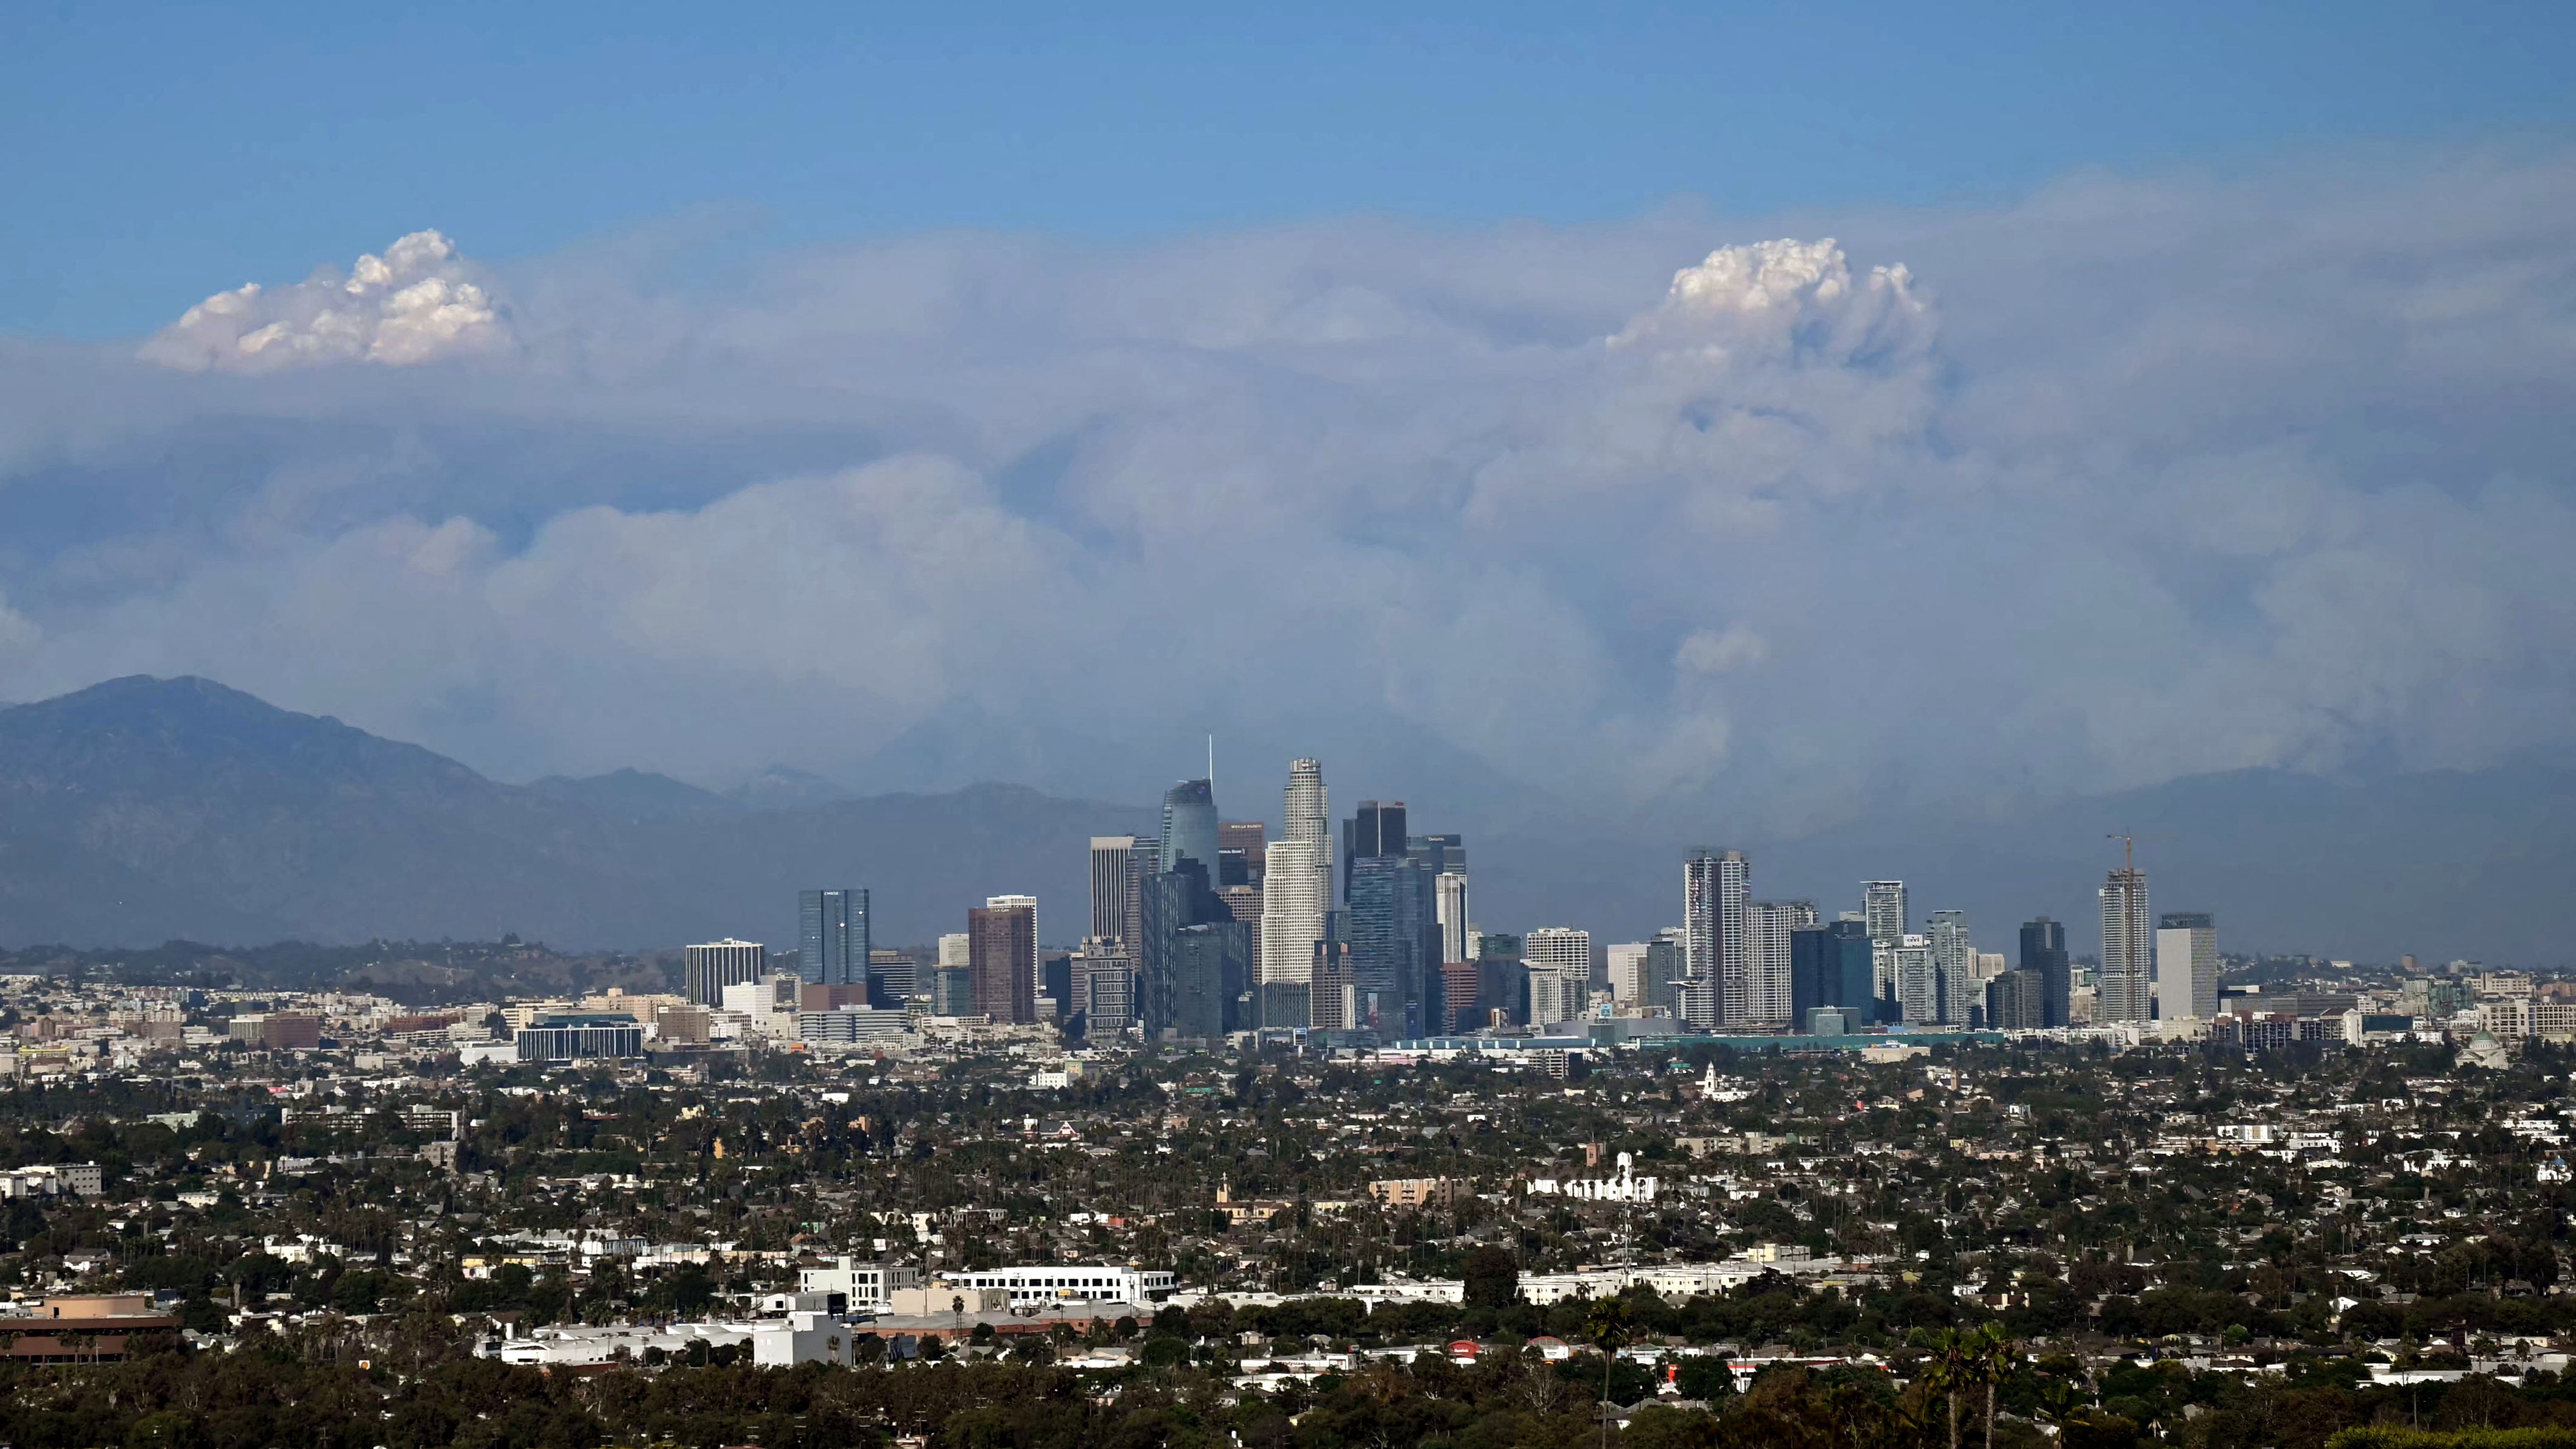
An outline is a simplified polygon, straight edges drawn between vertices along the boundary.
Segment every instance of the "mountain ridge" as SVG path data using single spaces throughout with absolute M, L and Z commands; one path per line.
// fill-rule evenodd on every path
M 1069 798 L 1002 781 L 861 796 L 792 769 L 764 772 L 764 789 L 723 794 L 639 769 L 505 785 L 419 745 L 384 739 L 327 716 L 295 714 L 209 680 L 132 677 L 0 711 L 0 944 L 151 945 L 172 938 L 232 942 L 529 937 L 581 948 L 650 948 L 733 935 L 792 945 L 796 889 L 834 884 L 871 889 L 877 942 L 920 944 L 961 926 L 966 908 L 1002 891 L 1039 895 L 1046 943 L 1070 944 L 1087 914 L 1087 838 L 1155 828 L 1153 807 Z M 1782 840 L 1616 833 L 1530 811 L 1468 839 L 1477 920 L 1501 929 L 1580 924 L 1601 942 L 1641 938 L 1678 919 L 1680 853 L 1694 843 L 1751 850 L 1757 896 L 1815 899 L 1827 917 L 1856 904 L 1861 879 L 1908 878 L 1918 921 L 1937 908 L 1967 909 L 1979 948 L 2009 950 L 2017 922 L 2044 912 L 2066 920 L 2079 951 L 2094 934 L 2090 907 L 2117 830 L 2175 837 L 2145 851 L 2156 908 L 2213 910 L 2224 946 L 2388 959 L 2401 952 L 2553 965 L 2572 954 L 2541 908 L 2576 868 L 2576 771 L 2539 765 L 2341 781 L 2280 770 L 2241 771 L 2035 807 L 2002 821 L 1942 810 L 1905 811 Z M 1423 829 L 1452 828 L 1439 800 L 1415 799 Z

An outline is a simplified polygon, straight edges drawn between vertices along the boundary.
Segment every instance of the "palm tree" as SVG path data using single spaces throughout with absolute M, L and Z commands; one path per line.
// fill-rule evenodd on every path
M 1617 1351 L 1628 1341 L 1630 1323 L 1625 1304 L 1615 1297 L 1604 1299 L 1592 1305 L 1586 1316 L 1586 1333 L 1602 1353 L 1604 1364 L 1601 1417 L 1603 1443 L 1606 1449 L 1609 1441 L 1609 1424 L 1610 1375 Z
M 1973 1383 L 1974 1357 L 1969 1345 L 1969 1335 L 1957 1330 L 1943 1330 L 1934 1336 L 1931 1355 L 1926 1362 L 1922 1378 L 1927 1394 L 1946 1398 L 1948 1449 L 1959 1449 L 1958 1403 L 1960 1391 Z
M 1978 1368 L 1987 1388 L 1985 1412 L 1985 1449 L 1993 1449 L 1993 1441 L 1996 1404 L 2002 1383 L 2011 1377 L 2018 1365 L 2019 1355 L 2018 1346 L 1998 1322 L 1988 1322 L 1974 1335 L 1973 1344 Z

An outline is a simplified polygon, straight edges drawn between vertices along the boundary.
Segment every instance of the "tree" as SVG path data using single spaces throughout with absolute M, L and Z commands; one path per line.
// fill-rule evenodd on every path
M 1628 1341 L 1630 1322 L 1626 1306 L 1617 1298 L 1608 1298 L 1591 1305 L 1586 1315 L 1586 1333 L 1603 1356 L 1603 1384 L 1600 1411 L 1604 1449 L 1608 1447 L 1610 1428 L 1610 1372 L 1618 1350 Z
M 1519 1301 L 1517 1261 L 1509 1251 L 1498 1246 L 1484 1245 L 1471 1250 L 1466 1256 L 1463 1267 L 1463 1297 L 1467 1306 L 1497 1309 L 1508 1308 Z
M 2019 1362 L 2018 1347 L 1999 1323 L 1989 1322 L 1973 1335 L 1972 1342 L 1978 1373 L 1986 1388 L 1985 1419 L 1985 1449 L 1993 1449 L 1996 1402 L 2005 1381 L 2011 1377 Z

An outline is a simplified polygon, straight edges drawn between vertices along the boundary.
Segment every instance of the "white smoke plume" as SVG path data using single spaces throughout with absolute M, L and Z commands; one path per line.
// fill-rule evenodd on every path
M 1813 242 L 1783 239 L 1717 249 L 1699 263 L 1677 271 L 1662 305 L 1631 322 L 1611 343 L 1628 348 L 1689 347 L 1719 359 L 1747 351 L 1772 359 L 1795 357 L 1825 365 L 1892 360 L 1921 352 L 1933 341 L 1929 308 L 1913 294 L 1911 271 L 1902 263 L 1875 266 L 1856 282 L 1839 243 L 1829 237 Z
M 299 284 L 268 289 L 256 282 L 208 297 L 142 347 L 144 359 L 188 370 L 272 371 L 320 363 L 360 361 L 391 366 L 411 365 L 453 356 L 494 351 L 509 345 L 508 329 L 478 271 L 436 230 L 424 230 L 401 237 L 381 255 L 362 254 L 345 277 L 325 271 Z
M 987 777 L 1142 799 L 1214 729 L 1245 758 L 1321 753 L 1346 787 L 1440 801 L 1446 819 L 1519 789 L 1750 833 L 1920 802 L 2047 799 L 2247 766 L 2469 766 L 2576 745 L 2576 396 L 2576 154 L 2293 168 L 2236 181 L 2087 179 L 2001 207 L 1742 225 L 1679 209 L 1621 225 L 1449 232 L 1356 222 L 1108 247 L 957 235 L 794 253 L 690 292 L 688 257 L 562 257 L 487 277 L 432 235 L 339 278 L 213 299 L 149 345 L 153 358 L 0 338 L 0 584 L 21 621 L 0 653 L 0 698 L 30 699 L 123 672 L 200 673 L 520 776 L 634 765 L 717 782 L 778 762 L 885 788 Z M 462 351 L 476 367 L 382 366 Z

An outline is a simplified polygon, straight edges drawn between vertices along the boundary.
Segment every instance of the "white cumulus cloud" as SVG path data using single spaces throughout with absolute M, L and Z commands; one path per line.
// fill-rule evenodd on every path
M 479 272 L 444 234 L 429 229 L 403 236 L 381 255 L 362 254 L 345 277 L 327 272 L 290 286 L 265 287 L 256 282 L 208 297 L 143 346 L 143 358 L 187 370 L 271 371 L 321 363 L 354 361 L 399 366 L 500 349 L 510 342 L 507 326 Z

